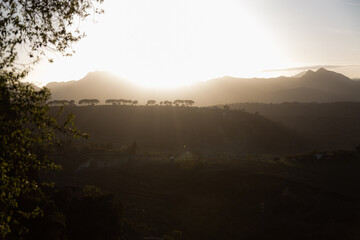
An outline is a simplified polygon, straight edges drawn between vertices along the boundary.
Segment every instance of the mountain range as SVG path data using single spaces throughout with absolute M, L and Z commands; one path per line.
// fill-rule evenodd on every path
M 154 89 L 141 87 L 125 79 L 117 77 L 106 72 L 92 72 L 88 74 L 83 78 L 77 81 L 59 82 L 51 82 L 45 86 L 51 90 L 53 100 L 62 100 L 62 99 L 78 101 L 82 99 L 99 99 L 102 104 L 107 99 L 125 99 L 138 100 L 140 104 L 145 104 L 147 100 L 153 99 L 157 101 L 183 99 L 189 99 L 194 100 L 196 105 L 203 106 L 241 102 L 257 102 L 270 103 L 293 102 L 360 102 L 360 81 L 355 79 L 351 79 L 341 74 L 321 68 L 316 71 L 307 71 L 292 77 L 262 78 L 242 78 L 226 77 L 218 78 L 175 89 Z

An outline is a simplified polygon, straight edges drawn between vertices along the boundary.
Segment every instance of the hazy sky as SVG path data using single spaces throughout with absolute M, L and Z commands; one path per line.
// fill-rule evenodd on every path
M 325 65 L 334 67 L 334 71 L 340 72 L 350 77 L 360 77 L 360 0 L 188 0 L 172 1 L 168 0 L 105 0 L 103 7 L 106 14 L 96 17 L 96 23 L 90 20 L 81 24 L 81 28 L 88 36 L 73 47 L 77 53 L 72 57 L 68 58 L 57 56 L 53 64 L 43 62 L 35 67 L 34 71 L 29 75 L 28 80 L 42 85 L 52 81 L 65 81 L 82 79 L 89 71 L 105 70 L 143 85 L 154 87 L 170 87 L 223 76 L 248 77 L 268 77 L 282 75 L 295 75 L 305 67 Z M 296 68 L 296 70 L 278 72 L 267 70 Z

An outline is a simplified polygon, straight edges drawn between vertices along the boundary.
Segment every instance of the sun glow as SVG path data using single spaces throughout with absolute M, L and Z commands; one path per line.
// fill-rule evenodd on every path
M 98 70 L 109 71 L 145 87 L 175 87 L 226 75 L 245 77 L 257 76 L 265 69 L 275 68 L 284 64 L 284 56 L 277 45 L 274 37 L 261 20 L 254 15 L 243 5 L 236 1 L 231 0 L 221 1 L 192 1 L 188 0 L 180 1 L 158 0 L 151 1 L 130 0 L 126 1 L 104 1 L 105 14 L 98 17 L 96 25 L 92 21 L 84 23 L 82 27 L 88 36 L 75 46 L 76 54 L 70 58 L 57 58 L 54 65 L 42 64 L 47 70 L 41 73 L 34 71 L 32 78 L 48 79 L 47 81 L 59 81 L 70 80 L 83 77 L 88 72 Z

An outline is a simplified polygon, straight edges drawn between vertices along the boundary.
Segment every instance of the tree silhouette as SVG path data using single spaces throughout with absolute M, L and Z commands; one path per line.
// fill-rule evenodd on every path
M 50 106 L 67 106 L 69 105 L 69 101 L 65 100 L 52 100 L 54 101 L 49 101 L 48 104 Z
M 88 99 L 82 99 L 80 100 L 79 100 L 78 104 L 80 105 L 85 104 L 89 104 Z
M 40 180 L 31 175 L 32 172 L 56 169 L 57 165 L 46 157 L 44 153 L 39 153 L 42 148 L 58 140 L 56 136 L 57 131 L 76 133 L 75 129 L 69 127 L 72 115 L 68 117 L 64 124 L 59 124 L 55 118 L 50 115 L 48 103 L 51 93 L 45 88 L 37 91 L 30 85 L 19 82 L 31 71 L 32 64 L 37 63 L 49 51 L 57 52 L 68 57 L 73 53 L 71 45 L 83 38 L 84 34 L 76 29 L 74 24 L 84 20 L 89 16 L 88 9 L 100 14 L 101 10 L 94 7 L 94 2 L 101 2 L 104 0 L 85 0 L 51 1 L 27 0 L 25 1 L 0 1 L 0 8 L 0 101 L 0 177 L 0 239 L 8 239 L 10 233 L 12 234 L 11 239 L 29 239 L 26 235 L 27 229 L 20 223 L 25 219 L 30 219 L 41 215 L 41 208 L 37 206 L 30 206 L 20 201 L 28 194 L 35 196 L 44 196 L 41 188 L 42 184 Z M 23 55 L 28 64 L 21 64 L 17 62 L 20 49 L 26 48 L 27 55 Z
M 180 99 L 176 100 L 175 99 L 174 104 L 177 106 L 182 105 L 184 101 L 182 100 L 178 100 Z
M 80 105 L 83 104 L 91 105 L 95 105 L 100 102 L 99 101 L 98 99 L 83 99 L 78 102 Z
M 134 100 L 133 102 L 132 100 L 132 105 L 136 105 L 134 106 L 138 105 L 138 100 Z
M 147 105 L 155 105 L 156 103 L 156 101 L 154 100 L 148 100 L 147 103 Z
M 165 102 L 164 100 L 164 105 L 168 106 L 172 106 L 172 102 L 167 100 Z
M 107 104 L 112 104 L 112 105 L 116 104 L 116 100 L 114 99 L 108 99 L 104 102 Z
M 97 99 L 91 99 L 91 104 L 94 105 L 98 104 L 100 101 Z
M 184 100 L 185 105 L 188 106 L 192 106 L 194 103 L 194 101 L 192 100 Z

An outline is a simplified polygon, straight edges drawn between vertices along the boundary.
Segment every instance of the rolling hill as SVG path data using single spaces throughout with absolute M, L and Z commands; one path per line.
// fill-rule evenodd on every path
M 275 122 L 280 122 L 284 125 L 295 131 L 307 139 L 312 145 L 314 150 L 327 150 L 343 148 L 344 149 L 352 149 L 360 144 L 360 127 L 358 123 L 360 122 L 360 113 L 358 110 L 360 107 L 360 103 L 356 102 L 320 103 L 295 103 L 268 104 L 260 103 L 244 103 L 230 104 L 230 109 L 241 109 L 250 113 L 258 113 L 266 118 Z
M 64 116 L 71 112 L 75 114 L 75 125 L 82 131 L 90 134 L 90 140 L 99 143 L 110 143 L 116 146 L 128 145 L 136 141 L 139 148 L 164 151 L 195 151 L 205 153 L 223 152 L 246 153 L 254 152 L 259 153 L 277 153 L 300 152 L 308 149 L 304 140 L 296 134 L 280 124 L 275 123 L 259 115 L 240 111 L 229 111 L 220 109 L 189 107 L 132 106 L 90 106 L 78 107 L 64 107 Z M 52 111 L 56 112 L 58 108 L 54 107 Z

